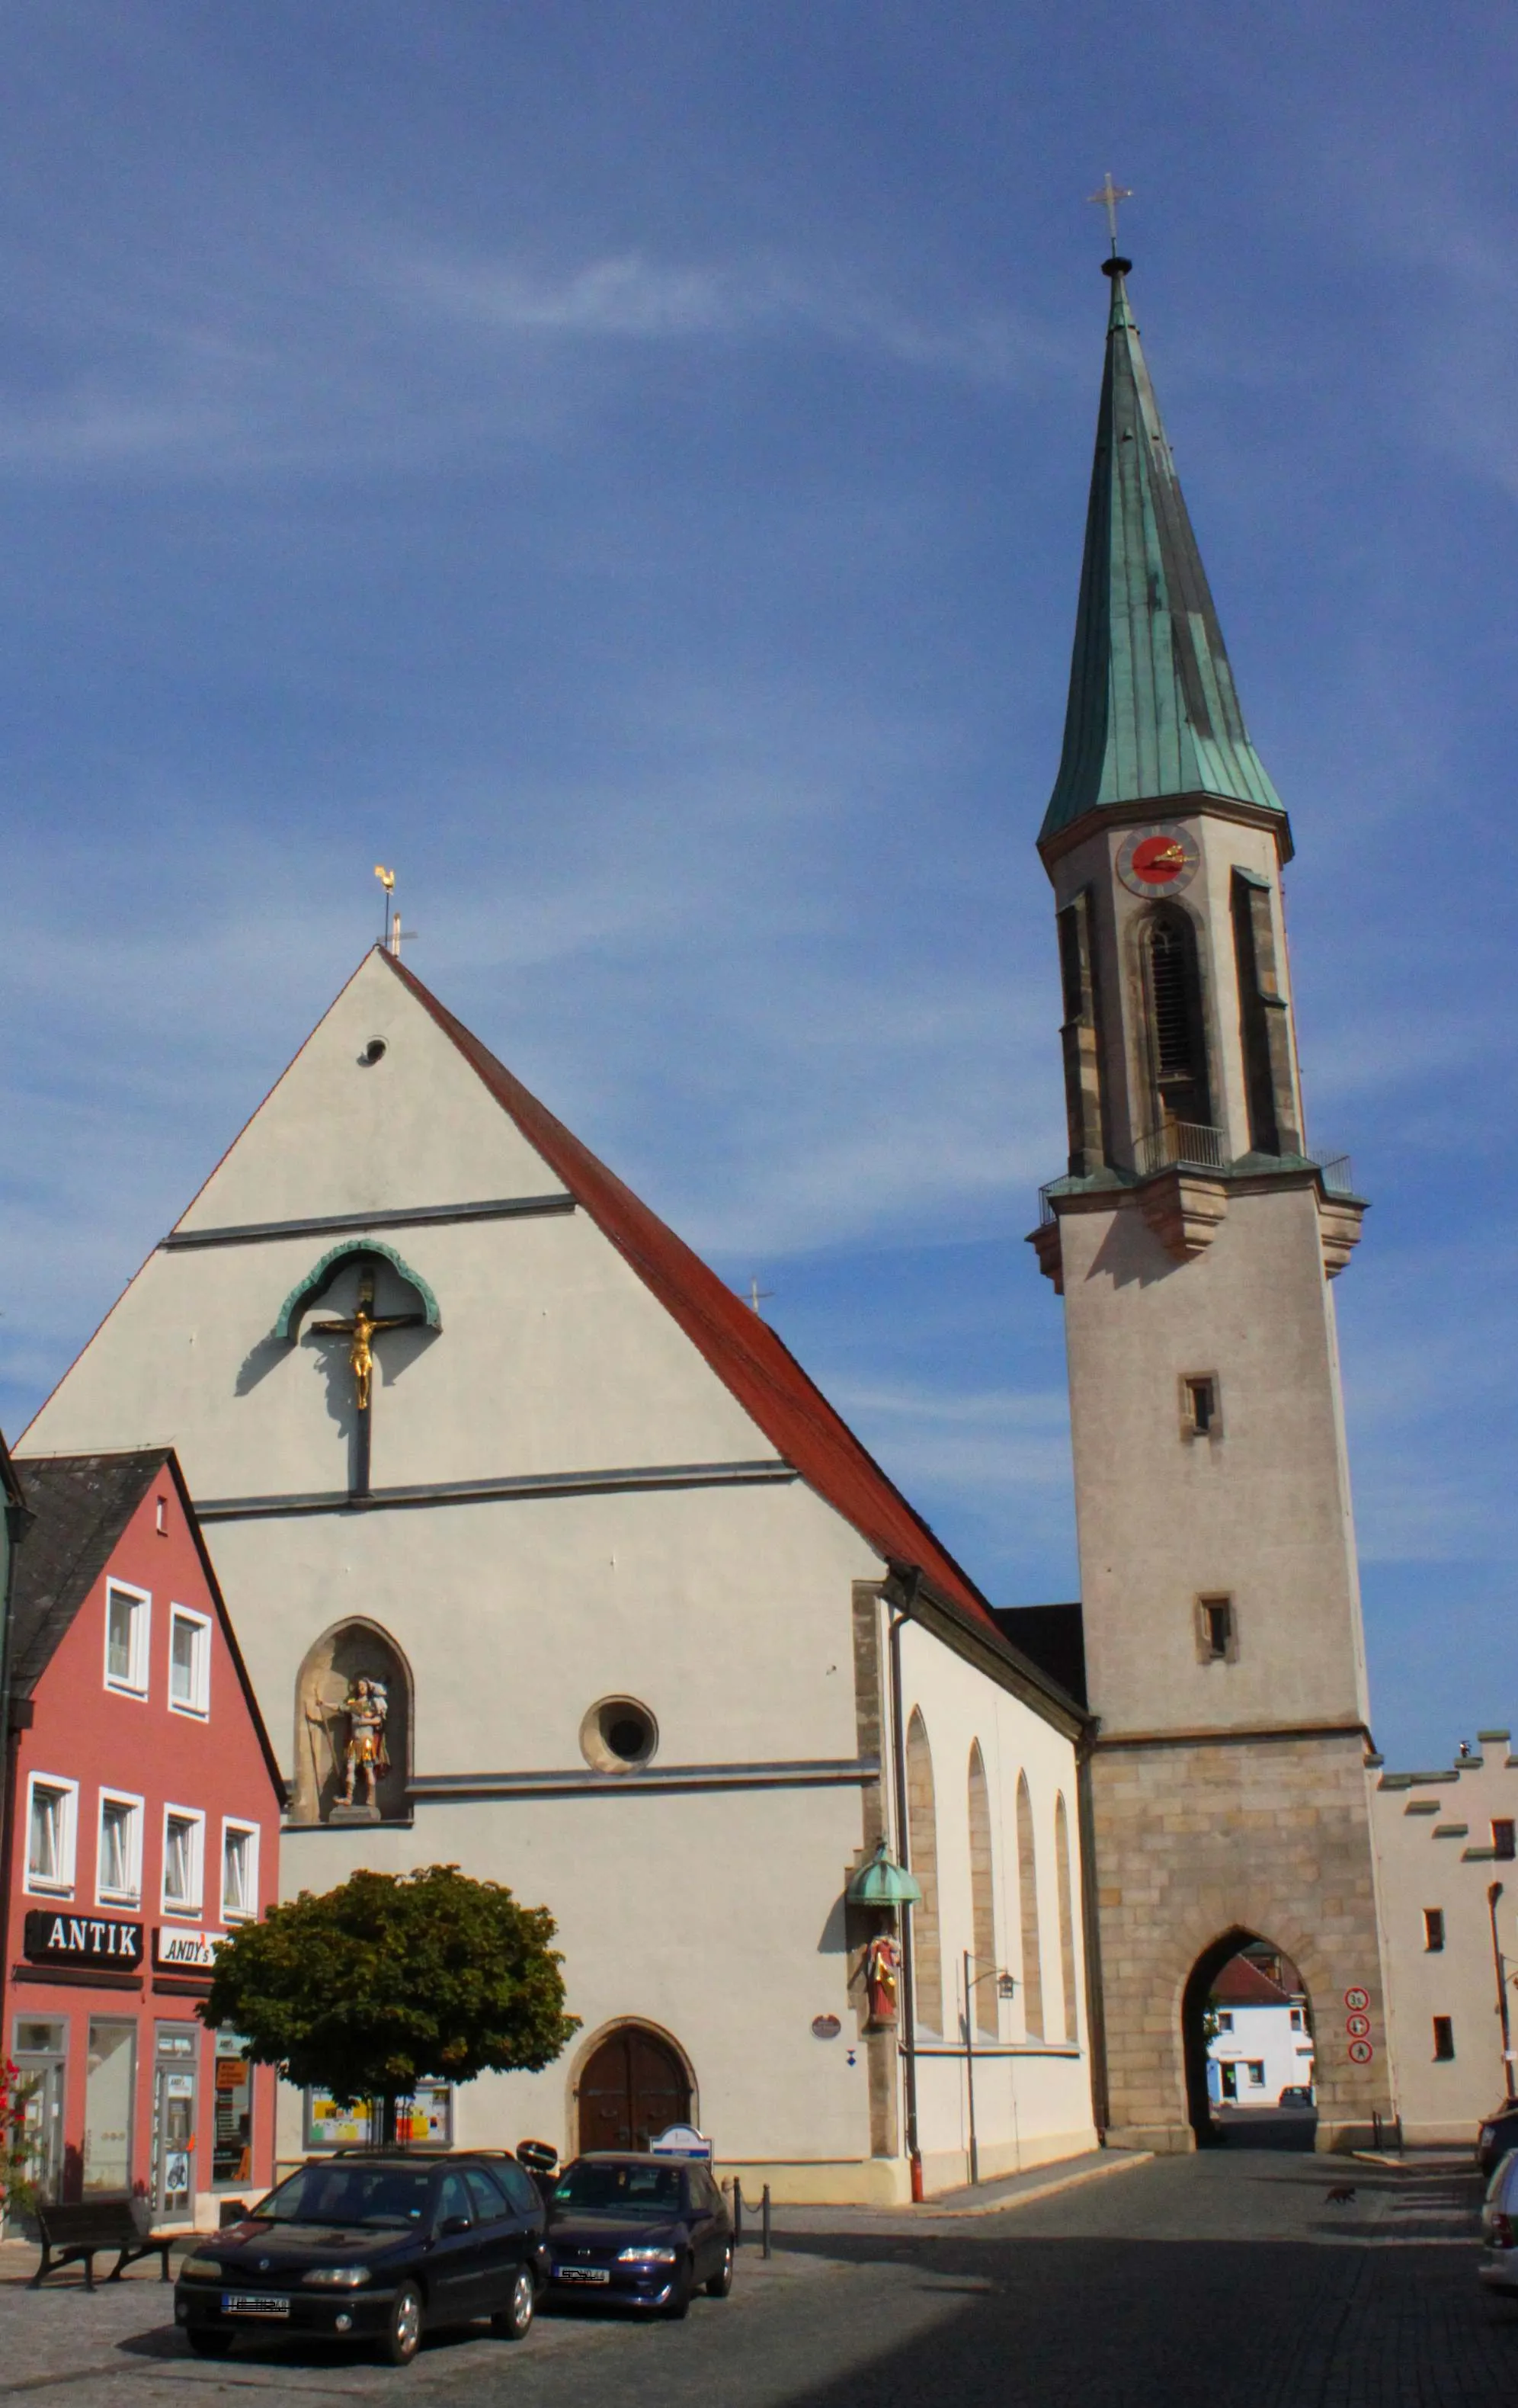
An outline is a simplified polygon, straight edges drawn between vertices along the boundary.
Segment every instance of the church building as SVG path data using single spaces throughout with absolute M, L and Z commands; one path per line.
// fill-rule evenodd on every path
M 1094 2143 L 1079 1831 L 1084 1711 L 1004 1636 L 984 1599 L 766 1326 L 386 950 L 372 952 L 31 1426 L 24 1457 L 172 1442 L 194 1497 L 291 1796 L 281 1854 L 283 1893 L 330 1888 L 354 1870 L 452 1862 L 555 1914 L 578 2039 L 561 2063 L 419 2100 L 425 2131 L 469 2145 L 628 2146 L 687 2118 L 709 2131 L 723 2167 L 787 2198 L 886 2200 L 1078 2152 Z M 280 2157 L 352 2135 L 330 2100 L 284 2094 Z

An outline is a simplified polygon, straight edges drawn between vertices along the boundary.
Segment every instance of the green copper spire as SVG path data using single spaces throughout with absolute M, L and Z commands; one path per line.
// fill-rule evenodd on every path
M 1044 842 L 1096 808 L 1205 794 L 1283 813 L 1283 808 L 1247 734 L 1214 608 L 1129 307 L 1124 280 L 1132 264 L 1115 256 L 1103 265 L 1111 281 L 1111 302 L 1062 761 L 1039 838 Z

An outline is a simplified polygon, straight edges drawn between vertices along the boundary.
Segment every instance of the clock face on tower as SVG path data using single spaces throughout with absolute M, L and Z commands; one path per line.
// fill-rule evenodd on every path
M 1181 826 L 1165 824 L 1133 831 L 1123 843 L 1117 861 L 1118 876 L 1131 893 L 1150 898 L 1178 894 L 1189 885 L 1198 866 L 1199 853 L 1194 838 Z

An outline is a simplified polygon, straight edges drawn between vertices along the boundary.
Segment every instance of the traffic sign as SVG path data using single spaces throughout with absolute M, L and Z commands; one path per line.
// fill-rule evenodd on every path
M 1355 1986 L 1345 1990 L 1343 2001 L 1345 2008 L 1352 2012 L 1363 2012 L 1368 2008 L 1369 2002 L 1368 1993 L 1362 1987 Z
M 1353 2039 L 1362 2040 L 1368 2038 L 1370 2030 L 1369 2019 L 1365 2014 L 1352 2014 L 1346 2018 L 1345 2028 L 1348 2035 Z
M 1363 2065 L 1370 2062 L 1374 2053 L 1371 2043 L 1366 2039 L 1353 2039 L 1348 2045 L 1348 2055 L 1353 2063 Z

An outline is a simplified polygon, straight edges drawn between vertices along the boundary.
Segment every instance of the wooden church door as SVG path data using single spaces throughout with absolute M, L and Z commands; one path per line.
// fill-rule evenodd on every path
M 691 2109 L 690 2086 L 679 2059 L 664 2041 L 646 2028 L 629 2024 L 613 2032 L 595 2052 L 582 2072 L 579 2086 L 579 2145 L 580 2150 L 647 2150 L 652 2140 L 671 2124 L 689 2121 Z

